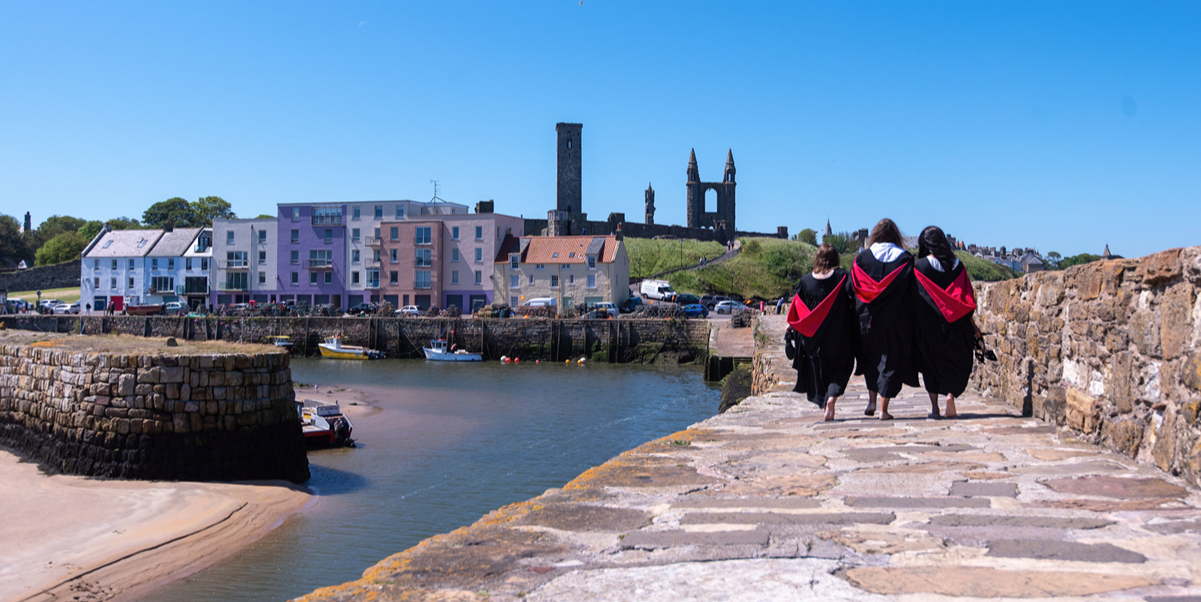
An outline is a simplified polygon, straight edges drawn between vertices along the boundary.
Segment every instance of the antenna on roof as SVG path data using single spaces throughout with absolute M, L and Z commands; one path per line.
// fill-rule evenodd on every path
M 438 180 L 430 180 L 434 187 L 434 193 L 433 197 L 430 202 L 432 203 L 437 202 L 448 202 L 438 196 Z

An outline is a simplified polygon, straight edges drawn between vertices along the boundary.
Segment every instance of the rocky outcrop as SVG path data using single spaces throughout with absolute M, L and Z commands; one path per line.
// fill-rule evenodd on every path
M 1029 414 L 1073 429 L 1087 438 L 1201 485 L 1201 424 L 1197 424 L 1201 398 L 1201 305 L 1196 292 L 1201 285 L 1201 247 L 1168 250 L 1142 258 L 1093 262 L 1061 272 L 1044 272 L 1009 281 L 976 285 L 981 325 L 1000 361 L 977 366 L 973 383 L 987 395 L 1000 397 Z
M 283 353 L 212 355 L 127 355 L 59 350 L 35 345 L 0 345 L 0 444 L 52 470 L 77 475 L 154 480 L 227 480 L 282 479 L 301 483 L 309 478 L 307 458 L 294 403 L 288 356 Z

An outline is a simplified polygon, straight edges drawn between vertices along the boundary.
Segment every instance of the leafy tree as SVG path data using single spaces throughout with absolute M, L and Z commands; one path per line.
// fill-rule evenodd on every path
M 63 216 L 53 215 L 41 223 L 37 229 L 44 242 L 52 239 L 59 234 L 70 232 L 76 232 L 88 222 L 84 219 L 68 216 Z
M 97 220 L 87 222 L 77 230 L 77 234 L 89 242 L 99 233 L 103 226 L 103 223 Z
M 49 265 L 69 261 L 78 257 L 89 242 L 75 232 L 66 232 L 56 236 L 37 250 L 35 264 L 40 265 Z
M 194 208 L 187 200 L 177 197 L 153 204 L 143 213 L 142 221 L 148 228 L 161 228 L 168 224 L 178 227 L 191 227 L 196 220 Z
M 274 215 L 265 214 L 261 214 L 257 216 L 253 219 L 273 219 L 277 217 Z
M 1060 269 L 1066 269 L 1073 266 L 1097 261 L 1102 258 L 1098 255 L 1084 253 L 1073 256 L 1065 257 L 1059 261 L 1059 265 Z
M 208 196 L 199 199 L 195 202 L 191 204 L 194 216 L 200 222 L 191 224 L 192 227 L 201 227 L 209 225 L 214 218 L 233 219 L 238 219 L 232 209 L 230 203 L 217 196 Z
M 806 228 L 797 233 L 792 239 L 793 240 L 807 243 L 812 245 L 817 246 L 816 230 L 808 228 Z
M 860 244 L 858 240 L 852 237 L 850 233 L 844 231 L 823 237 L 823 243 L 832 245 L 838 251 L 840 255 L 853 255 L 858 252 L 860 248 Z
M 26 238 L 20 232 L 21 226 L 17 219 L 8 215 L 0 214 L 0 266 L 16 266 L 20 261 L 32 259 Z
M 1044 265 L 1047 270 L 1053 270 L 1060 269 L 1060 263 L 1063 257 L 1057 252 L 1051 250 L 1044 258 Z
M 122 216 L 108 220 L 107 222 L 112 230 L 119 230 L 140 229 L 142 226 L 139 220 Z

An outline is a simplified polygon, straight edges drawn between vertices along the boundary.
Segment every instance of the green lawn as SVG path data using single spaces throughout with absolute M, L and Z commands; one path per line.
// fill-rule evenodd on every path
M 624 242 L 630 261 L 631 278 L 644 278 L 683 266 L 696 266 L 701 258 L 712 259 L 722 255 L 726 249 L 719 243 L 710 241 L 706 242 L 695 240 L 662 240 L 631 238 L 625 238 Z
M 735 294 L 745 298 L 756 296 L 769 299 L 790 295 L 795 282 L 811 270 L 813 255 L 817 248 L 806 243 L 772 238 L 743 238 L 741 254 L 726 262 L 714 266 L 673 274 L 667 277 L 676 291 L 698 294 Z
M 56 299 L 62 302 L 69 303 L 73 303 L 80 299 L 80 287 L 67 287 L 69 288 L 45 289 L 42 290 L 42 299 Z M 34 303 L 38 301 L 37 291 L 22 291 L 18 292 L 11 292 L 7 295 L 9 299 L 21 299 Z

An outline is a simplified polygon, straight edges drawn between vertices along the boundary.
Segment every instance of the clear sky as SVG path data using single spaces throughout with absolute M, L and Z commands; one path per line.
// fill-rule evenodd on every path
M 555 202 L 555 122 L 583 122 L 583 209 L 599 221 L 615 210 L 641 222 L 646 184 L 656 187 L 657 223 L 684 223 L 685 165 L 695 147 L 703 181 L 719 181 L 727 150 L 732 148 L 738 169 L 738 226 L 758 230 L 823 228 L 828 217 L 836 231 L 869 227 L 882 216 L 893 217 L 909 235 L 935 223 L 964 241 L 1075 254 L 1104 248 L 1129 257 L 1201 242 L 1201 2 L 717 2 L 543 0 L 532 2 L 0 2 L 0 212 L 16 216 L 32 210 L 35 224 L 54 212 L 93 219 L 139 215 L 148 205 L 172 197 L 222 196 L 244 217 L 272 212 L 276 202 L 430 199 L 435 178 L 446 200 L 468 204 L 495 198 L 497 212 L 543 218 Z

